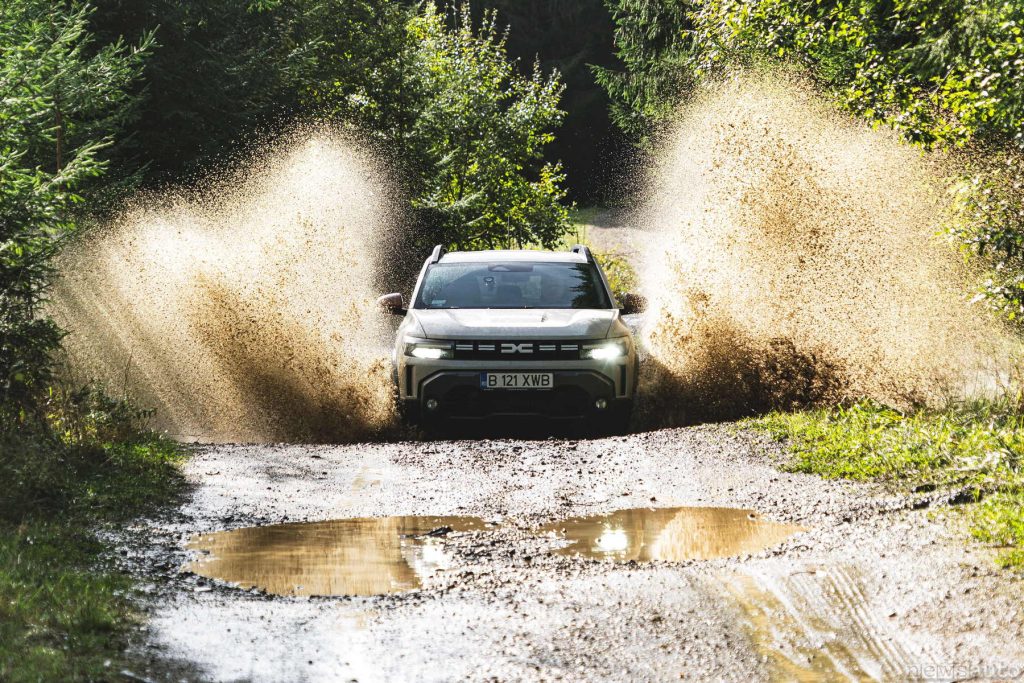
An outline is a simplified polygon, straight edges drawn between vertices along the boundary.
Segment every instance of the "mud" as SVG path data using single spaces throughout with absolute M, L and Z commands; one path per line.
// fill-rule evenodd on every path
M 779 471 L 777 445 L 727 427 L 701 427 L 590 441 L 480 441 L 360 444 L 348 446 L 222 446 L 199 449 L 186 468 L 195 490 L 176 518 L 145 523 L 153 549 L 126 547 L 126 567 L 148 575 L 155 588 L 146 637 L 135 647 L 136 674 L 155 680 L 239 681 L 528 680 L 807 680 L 1010 679 L 1024 671 L 1024 603 L 1021 585 L 995 568 L 988 548 L 966 542 L 941 491 L 904 497 L 870 486 Z M 405 516 L 478 517 L 488 528 L 444 535 L 445 566 L 418 577 L 419 587 L 398 593 L 337 598 L 279 597 L 210 580 L 180 568 L 202 556 L 187 546 L 192 537 L 257 526 Z M 601 561 L 561 552 L 570 542 L 554 529 L 570 518 L 622 518 L 621 510 L 652 508 L 756 509 L 759 523 L 808 528 L 768 547 L 745 548 L 736 556 L 714 559 Z
M 373 303 L 386 266 L 379 259 L 393 230 L 396 203 L 385 177 L 370 155 L 346 138 L 326 128 L 296 131 L 218 176 L 197 181 L 196 188 L 139 196 L 115 219 L 86 233 L 62 254 L 50 314 L 70 333 L 65 342 L 68 371 L 75 382 L 98 381 L 114 396 L 128 395 L 142 406 L 155 409 L 155 427 L 185 441 L 344 441 L 371 435 L 390 425 L 392 414 L 386 325 Z
M 647 424 L 682 423 L 869 398 L 895 405 L 943 402 L 980 386 L 990 387 L 1005 371 L 1011 341 L 981 306 L 967 301 L 977 276 L 941 233 L 950 209 L 944 160 L 902 144 L 891 131 L 875 129 L 839 114 L 807 84 L 783 75 L 739 74 L 693 100 L 661 142 L 637 223 L 649 233 L 639 270 L 644 291 L 652 306 L 646 340 L 651 357 L 643 384 Z

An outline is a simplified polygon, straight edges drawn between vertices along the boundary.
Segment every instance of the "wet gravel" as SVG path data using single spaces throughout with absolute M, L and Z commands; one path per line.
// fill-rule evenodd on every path
M 241 681 L 430 680 L 776 680 L 796 677 L 961 680 L 1007 680 L 1024 673 L 1023 584 L 995 568 L 987 549 L 965 541 L 948 491 L 905 496 L 871 486 L 784 472 L 778 467 L 785 457 L 777 444 L 730 426 L 704 426 L 597 440 L 481 440 L 358 444 L 332 447 L 285 445 L 198 447 L 185 469 L 195 489 L 175 514 L 114 533 L 124 564 L 144 578 L 143 602 L 151 617 L 134 650 L 133 676 L 151 680 Z M 395 515 L 475 516 L 501 524 L 496 530 L 448 534 L 443 543 L 451 564 L 424 579 L 420 590 L 373 597 L 275 597 L 198 577 L 182 569 L 195 554 L 185 547 L 195 534 L 265 524 Z M 810 530 L 755 555 L 709 561 L 619 563 L 556 555 L 559 539 L 536 534 L 536 527 L 559 520 L 628 508 L 677 506 L 751 508 L 770 520 L 806 525 Z

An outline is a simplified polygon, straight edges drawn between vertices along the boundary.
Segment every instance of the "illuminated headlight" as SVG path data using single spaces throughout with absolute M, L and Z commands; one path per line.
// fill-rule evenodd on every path
M 584 345 L 582 352 L 582 358 L 596 360 L 613 360 L 627 355 L 628 351 L 627 342 L 623 339 Z
M 405 355 L 421 359 L 434 360 L 447 359 L 452 358 L 452 343 L 448 342 L 409 338 L 405 338 Z

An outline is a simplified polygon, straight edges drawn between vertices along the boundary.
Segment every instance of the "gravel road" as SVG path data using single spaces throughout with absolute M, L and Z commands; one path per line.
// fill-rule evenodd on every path
M 151 578 L 146 601 L 151 619 L 135 651 L 140 664 L 130 675 L 151 680 L 275 681 L 626 680 L 1007 680 L 1024 673 L 1024 585 L 995 568 L 987 549 L 965 541 L 956 510 L 942 494 L 908 498 L 875 487 L 782 472 L 779 446 L 730 426 L 706 426 L 595 440 L 399 442 L 330 446 L 209 446 L 198 448 L 185 469 L 195 489 L 179 512 L 170 519 L 147 521 L 120 536 L 126 562 Z M 487 528 L 443 533 L 430 548 L 441 554 L 412 591 L 365 597 L 281 597 L 198 576 L 186 570 L 201 554 L 189 548 L 198 534 L 269 524 L 412 515 L 479 517 Z M 537 531 L 565 519 L 635 508 L 678 507 L 754 509 L 763 519 L 808 528 L 765 550 L 726 559 L 645 562 L 600 560 L 551 552 L 567 545 L 555 534 Z

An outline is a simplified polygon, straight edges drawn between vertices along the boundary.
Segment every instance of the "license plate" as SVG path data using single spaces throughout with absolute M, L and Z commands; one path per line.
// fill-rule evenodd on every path
M 480 383 L 481 389 L 488 390 L 502 389 L 511 390 L 522 390 L 526 389 L 541 390 L 553 389 L 553 373 L 493 373 L 481 372 L 480 377 Z

